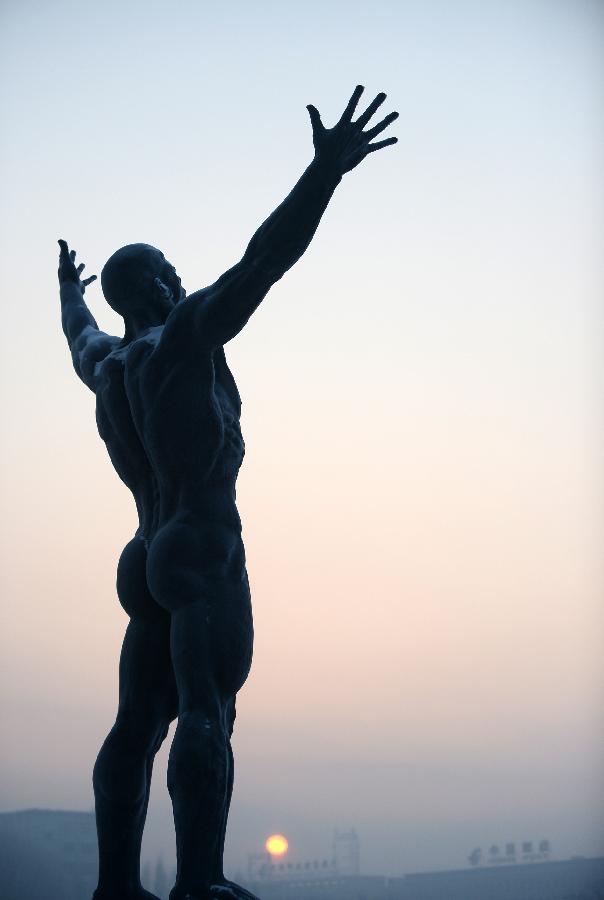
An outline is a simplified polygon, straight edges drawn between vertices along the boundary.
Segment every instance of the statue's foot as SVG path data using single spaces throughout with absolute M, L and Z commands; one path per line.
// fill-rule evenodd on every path
M 257 896 L 238 885 L 225 879 L 224 881 L 211 885 L 209 896 L 210 900 L 260 900 Z M 173 890 L 170 894 L 170 900 L 206 900 L 206 898 L 197 894 L 185 893 L 184 895 L 178 894 Z
M 225 879 L 225 880 L 211 886 L 211 897 L 216 900 L 259 900 L 258 897 L 235 883 Z

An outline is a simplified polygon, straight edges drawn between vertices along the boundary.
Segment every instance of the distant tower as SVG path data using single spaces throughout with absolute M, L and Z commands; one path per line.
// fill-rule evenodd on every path
M 358 876 L 360 871 L 360 846 L 359 839 L 354 828 L 347 832 L 340 832 L 335 828 L 334 837 L 334 855 L 337 874 L 345 876 Z
M 468 860 L 472 866 L 477 866 L 481 864 L 482 860 L 482 852 L 481 848 L 475 848 L 469 856 Z
M 253 853 L 248 855 L 248 880 L 254 881 L 268 877 L 271 870 L 271 857 L 267 851 L 262 853 Z
M 168 881 L 165 869 L 161 857 L 157 861 L 155 872 L 154 888 L 153 889 L 155 894 L 163 900 L 167 900 L 169 889 Z

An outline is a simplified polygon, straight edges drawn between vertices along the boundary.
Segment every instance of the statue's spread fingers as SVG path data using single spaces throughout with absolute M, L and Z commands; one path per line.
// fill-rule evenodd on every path
M 73 263 L 75 260 L 76 255 L 76 251 L 75 250 L 71 250 L 69 253 L 70 258 Z
M 78 275 L 81 274 L 81 273 L 85 267 L 85 265 L 84 263 L 80 263 L 77 268 L 77 271 Z
M 392 137 L 382 141 L 366 146 L 365 151 L 366 153 L 370 153 L 380 149 L 387 146 L 392 145 L 398 142 L 398 138 Z
M 386 98 L 386 94 L 382 92 L 378 94 L 366 110 L 358 119 L 355 124 L 360 128 L 363 128 Z
M 363 85 L 357 85 L 339 121 L 341 123 L 350 121 L 360 98 L 364 90 Z
M 315 106 L 310 104 L 306 107 L 308 111 L 311 121 L 313 131 L 319 131 L 323 130 L 323 126 L 319 112 Z
M 61 254 L 68 254 L 68 247 L 67 242 L 63 239 L 59 239 L 58 242 L 60 249 Z
M 82 282 L 84 286 L 87 286 L 95 280 L 97 279 L 97 275 L 93 275 L 87 278 Z
M 392 122 L 397 119 L 399 115 L 398 112 L 393 112 L 388 115 L 375 126 L 366 132 L 364 132 L 364 136 L 368 141 L 371 140 L 385 129 Z

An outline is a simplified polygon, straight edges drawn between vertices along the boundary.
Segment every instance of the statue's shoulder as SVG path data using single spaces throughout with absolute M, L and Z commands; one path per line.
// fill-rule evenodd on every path
M 185 299 L 170 314 L 165 324 L 157 329 L 152 338 L 154 343 L 150 363 L 156 362 L 160 365 L 172 367 L 177 364 L 191 365 L 200 370 L 206 369 L 211 370 L 213 366 L 214 348 L 205 347 L 195 323 L 190 317 L 190 307 Z
M 126 343 L 122 339 L 115 344 L 99 365 L 99 374 L 105 382 L 124 378 L 126 372 L 131 376 L 152 354 L 159 341 L 162 325 Z
M 95 371 L 97 376 L 102 378 L 105 383 L 108 380 L 112 380 L 117 373 L 122 378 L 127 352 L 127 347 L 123 345 L 121 340 L 115 339 L 106 355 L 96 363 Z
M 113 355 L 116 364 L 131 368 L 149 358 L 158 345 L 160 339 L 163 326 L 157 326 L 148 330 L 127 343 L 122 343 Z

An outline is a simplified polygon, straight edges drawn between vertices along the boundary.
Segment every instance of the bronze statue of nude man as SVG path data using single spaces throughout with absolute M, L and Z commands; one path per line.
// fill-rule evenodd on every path
M 303 255 L 340 180 L 372 152 L 397 142 L 395 137 L 370 143 L 399 115 L 394 111 L 368 130 L 363 130 L 386 97 L 381 92 L 354 122 L 352 118 L 364 88 L 358 85 L 336 126 L 326 129 L 315 106 L 309 106 L 315 157 L 288 196 L 257 231 L 240 261 L 210 286 L 186 296 L 176 271 L 160 251 L 146 244 L 132 244 L 117 251 L 105 264 L 100 278 L 105 299 L 125 320 L 123 339 L 100 332 L 82 297 L 93 277 L 81 279 L 83 264 L 76 266 L 74 253 L 60 240 L 59 276 L 63 326 L 77 374 L 96 395 L 96 423 L 115 469 L 134 496 L 140 522 L 134 536 L 122 552 L 117 570 L 117 593 L 129 619 L 120 659 L 118 717 L 99 753 L 93 772 L 99 851 L 99 881 L 93 900 L 153 900 L 140 884 L 140 852 L 154 757 L 173 719 L 179 718 L 169 757 L 168 780 L 176 828 L 177 878 L 169 900 L 254 900 L 249 892 L 224 878 L 223 849 L 233 782 L 233 759 L 230 742 L 235 714 L 235 698 L 250 672 L 253 637 L 251 601 L 234 486 L 245 449 L 239 425 L 241 401 L 222 347 L 239 333 L 271 287 Z

